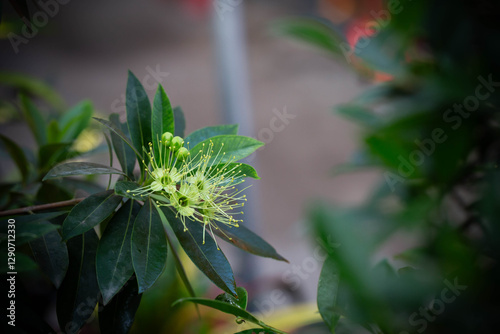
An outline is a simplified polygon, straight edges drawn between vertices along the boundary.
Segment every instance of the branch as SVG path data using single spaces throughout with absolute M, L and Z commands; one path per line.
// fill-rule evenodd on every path
M 14 215 L 27 213 L 31 213 L 35 211 L 58 208 L 75 205 L 79 203 L 86 198 L 78 198 L 76 199 L 70 200 L 52 203 L 48 204 L 36 205 L 15 209 L 0 212 L 0 217 Z

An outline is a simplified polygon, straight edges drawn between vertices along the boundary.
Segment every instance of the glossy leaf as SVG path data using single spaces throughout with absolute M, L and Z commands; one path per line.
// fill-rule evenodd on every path
M 166 132 L 175 133 L 174 114 L 173 110 L 167 95 L 161 85 L 159 85 L 154 98 L 152 116 L 151 124 L 152 140 L 155 150 L 155 159 L 159 159 L 159 150 L 158 148 L 162 145 L 158 142 L 162 139 L 162 134 Z
M 46 123 L 43 117 L 38 109 L 28 97 L 21 95 L 20 99 L 21 99 L 22 110 L 25 118 L 39 146 L 43 145 L 47 143 L 47 134 Z
M 103 307 L 99 314 L 99 325 L 101 333 L 118 334 L 127 334 L 132 326 L 134 321 L 135 315 L 140 303 L 142 295 L 138 293 L 137 282 L 135 277 L 127 282 L 123 288 L 111 301 L 111 302 Z
M 137 183 L 128 181 L 118 181 L 115 185 L 115 193 L 118 195 L 128 198 L 136 200 L 143 201 L 147 199 L 147 196 L 144 196 L 136 195 L 130 192 L 126 192 L 129 190 L 131 191 L 136 189 L 140 187 Z
M 27 159 L 22 149 L 13 141 L 3 135 L 0 134 L 0 140 L 16 165 L 20 172 L 23 182 L 27 182 L 29 175 L 29 164 Z
M 70 162 L 66 163 L 60 164 L 54 167 L 47 173 L 43 179 L 43 181 L 55 178 L 71 176 L 80 175 L 110 174 L 116 174 L 125 175 L 122 171 L 108 166 L 94 163 L 84 162 Z
M 151 199 L 145 202 L 134 222 L 132 236 L 132 259 L 134 270 L 136 274 L 140 293 L 144 292 L 153 285 L 163 271 L 167 257 L 167 245 L 164 230 L 158 213 Z
M 252 166 L 242 163 L 230 163 L 228 164 L 221 164 L 217 165 L 212 168 L 212 173 L 209 175 L 215 175 L 219 170 L 224 169 L 229 172 L 234 171 L 231 175 L 234 179 L 250 177 L 256 179 L 260 179 L 256 171 Z
M 67 240 L 77 235 L 84 233 L 103 221 L 114 212 L 116 208 L 121 202 L 122 198 L 114 194 L 113 190 L 110 190 L 95 194 L 88 197 L 74 207 L 67 216 L 63 223 L 62 229 L 63 239 Z
M 92 116 L 93 111 L 93 107 L 90 101 L 83 101 L 78 104 L 72 108 L 68 111 L 64 113 L 60 119 L 59 123 L 61 131 L 61 142 L 69 142 L 75 140 L 80 134 L 88 125 Z
M 46 234 L 45 234 L 29 243 L 31 249 L 34 257 L 41 270 L 47 275 L 56 288 L 59 288 L 66 274 L 68 268 L 69 262 L 68 252 L 66 244 L 62 242 L 62 238 L 56 230 L 53 230 Z
M 237 135 L 238 129 L 238 124 L 233 124 L 231 125 L 227 125 L 211 126 L 200 129 L 194 131 L 185 138 L 185 143 L 191 147 L 195 147 L 199 143 L 217 135 Z
M 284 258 L 278 254 L 274 248 L 259 236 L 241 224 L 237 227 L 231 227 L 221 223 L 214 222 L 220 229 L 214 229 L 214 233 L 221 238 L 226 241 L 233 244 L 233 245 L 250 253 L 264 257 L 267 257 L 282 261 L 289 262 Z
M 246 290 L 242 287 L 237 287 L 236 289 L 237 293 L 237 297 L 231 295 L 227 293 L 223 293 L 217 296 L 215 299 L 216 300 L 222 301 L 239 307 L 245 310 L 246 310 L 248 301 L 248 294 Z
M 235 135 L 220 135 L 199 143 L 190 150 L 191 155 L 195 161 L 201 158 L 201 156 L 208 153 L 211 141 L 214 144 L 212 149 L 214 153 L 211 162 L 218 164 L 230 161 L 237 161 L 246 157 L 251 154 L 260 147 L 265 144 L 251 137 Z M 217 158 L 215 156 L 219 151 L 220 153 Z
M 98 282 L 103 300 L 105 306 L 124 285 L 134 273 L 131 254 L 131 239 L 133 224 L 136 217 L 140 209 L 140 205 L 134 201 L 130 200 L 118 210 L 118 211 L 108 223 L 99 243 L 97 251 L 96 264 Z
M 69 257 L 69 265 L 67 273 L 57 293 L 57 300 L 56 307 L 59 325 L 61 329 L 66 333 L 77 333 L 87 320 L 92 314 L 100 296 L 96 273 L 95 259 L 98 242 L 98 238 L 95 230 L 91 230 L 86 233 L 71 239 L 67 242 Z
M 259 325 L 262 323 L 254 316 L 252 314 L 236 305 L 222 301 L 202 298 L 183 298 L 176 301 L 173 305 L 175 305 L 184 302 L 191 302 L 210 307 L 218 310 L 225 313 L 231 314 L 237 317 L 239 317 L 245 320 Z
M 218 248 L 213 239 L 207 234 L 205 237 L 205 244 L 203 244 L 203 228 L 200 223 L 186 219 L 186 225 L 189 229 L 185 232 L 182 223 L 169 208 L 161 208 L 171 227 L 184 250 L 193 262 L 213 283 L 226 292 L 236 296 L 236 284 L 234 280 L 234 276 L 230 265 L 223 253 Z
M 148 148 L 148 143 L 150 143 L 152 138 L 151 135 L 151 107 L 148 96 L 139 80 L 135 76 L 132 72 L 129 71 L 126 93 L 126 99 L 127 121 L 129 131 L 132 142 L 138 152 L 143 152 L 143 148 Z
M 333 334 L 335 332 L 335 328 L 341 316 L 336 312 L 340 278 L 339 273 L 333 260 L 328 257 L 323 265 L 318 284 L 317 297 L 318 310 L 320 314 L 330 330 Z
M 174 135 L 177 136 L 184 138 L 185 130 L 186 125 L 185 118 L 183 111 L 181 107 L 178 106 L 173 109 L 174 114 L 175 130 Z

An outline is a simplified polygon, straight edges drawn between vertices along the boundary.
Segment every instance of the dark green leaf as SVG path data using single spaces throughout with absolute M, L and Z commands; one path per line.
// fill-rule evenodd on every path
M 234 334 L 276 334 L 276 332 L 261 328 L 253 328 L 255 329 L 250 329 L 241 331 Z
M 225 313 L 231 314 L 237 317 L 239 317 L 247 321 L 260 325 L 263 322 L 261 322 L 251 314 L 245 310 L 236 305 L 221 301 L 201 298 L 184 298 L 176 301 L 173 305 L 175 305 L 184 302 L 191 302 L 210 307 L 218 310 Z
M 98 238 L 95 230 L 91 230 L 86 233 L 71 239 L 67 242 L 69 257 L 69 265 L 67 273 L 57 293 L 57 300 L 56 307 L 59 325 L 62 331 L 73 334 L 78 332 L 92 314 L 100 296 L 96 273 L 95 259 L 98 242 Z
M 47 134 L 46 123 L 43 117 L 40 112 L 30 99 L 23 95 L 21 95 L 20 100 L 21 98 L 22 110 L 25 118 L 39 146 L 43 145 L 47 143 Z
M 329 258 L 328 257 L 323 265 L 318 284 L 317 299 L 318 309 L 323 319 L 332 333 L 335 333 L 335 328 L 341 316 L 336 312 L 337 304 L 337 299 L 339 291 L 339 287 L 340 277 L 334 261 Z
M 24 183 L 27 181 L 29 174 L 29 166 L 28 161 L 22 149 L 14 142 L 8 138 L 0 134 L 0 139 L 4 146 L 7 151 L 18 168 L 21 174 L 22 179 Z
M 219 164 L 229 162 L 234 162 L 244 158 L 265 144 L 253 138 L 236 135 L 219 135 L 199 143 L 189 151 L 194 161 L 201 158 L 202 155 L 208 154 L 212 156 L 210 164 Z M 215 157 L 219 151 L 217 158 Z M 215 153 L 209 152 L 209 150 L 214 152 Z
M 94 163 L 84 162 L 70 162 L 66 163 L 60 164 L 53 168 L 47 173 L 43 179 L 43 181 L 55 178 L 70 176 L 79 175 L 111 174 L 116 174 L 125 175 L 123 172 L 117 169 L 109 167 L 108 166 Z
M 241 249 L 253 254 L 265 257 L 273 258 L 277 260 L 288 262 L 287 260 L 277 253 L 273 247 L 260 237 L 245 227 L 241 224 L 237 227 L 231 227 L 221 223 L 213 222 L 217 225 L 219 229 L 214 229 L 214 233 L 218 235 L 219 237 Z
M 61 237 L 58 232 L 54 230 L 46 234 L 41 237 L 30 242 L 30 246 L 34 257 L 41 269 L 49 278 L 56 288 L 59 288 L 65 276 L 69 264 L 68 251 L 65 243 L 63 243 Z
M 363 106 L 351 104 L 341 105 L 335 108 L 336 113 L 357 123 L 363 126 L 370 127 L 374 127 L 381 124 L 379 117 L 371 110 Z
M 174 136 L 179 136 L 183 138 L 185 133 L 185 128 L 186 124 L 184 114 L 181 108 L 181 107 L 178 106 L 174 108 L 174 115 L 175 131 Z
M 16 221 L 16 224 L 35 223 L 43 221 L 51 220 L 52 219 L 60 216 L 67 213 L 67 212 L 63 211 L 60 211 L 56 212 L 42 213 L 29 215 L 13 217 Z
M 121 129 L 118 125 L 106 120 L 94 117 L 92 118 L 105 126 L 111 131 L 119 137 L 134 151 L 137 156 L 138 157 L 142 157 L 142 154 L 139 153 L 134 147 L 132 143 L 128 137 L 128 133 L 127 136 Z M 142 152 L 142 148 L 141 151 Z
M 199 143 L 217 135 L 236 135 L 238 131 L 238 127 L 237 123 L 232 125 L 223 125 L 206 127 L 195 131 L 190 134 L 185 138 L 185 142 L 188 147 L 195 147 Z
M 70 142 L 76 139 L 80 134 L 88 125 L 92 116 L 93 110 L 92 105 L 90 101 L 83 101 L 78 104 L 71 109 L 67 112 L 63 114 L 59 122 L 60 127 L 61 131 L 61 142 Z
M 200 223 L 187 219 L 186 220 L 187 231 L 185 231 L 182 223 L 169 208 L 162 208 L 162 210 L 176 236 L 186 253 L 197 267 L 217 286 L 226 292 L 235 296 L 237 295 L 234 277 L 231 267 L 223 253 L 218 248 L 213 239 L 208 235 L 205 236 L 205 244 L 203 244 L 203 227 Z
M 136 189 L 140 187 L 137 183 L 129 181 L 118 181 L 115 185 L 115 193 L 118 195 L 128 198 L 136 200 L 143 201 L 147 199 L 147 196 L 142 196 L 134 194 L 130 192 L 126 192 L 129 190 L 131 191 Z
M 238 287 L 236 288 L 238 295 L 237 297 L 231 295 L 227 293 L 223 293 L 219 295 L 215 298 L 215 300 L 222 301 L 239 307 L 243 309 L 244 310 L 246 310 L 247 306 L 248 298 L 248 294 L 246 290 L 242 287 Z
M 50 143 L 52 144 L 47 144 L 40 147 L 39 152 L 39 161 L 38 165 L 41 170 L 46 170 L 52 166 L 66 159 L 65 157 L 72 145 L 72 143 Z
M 22 224 L 18 224 L 16 221 L 16 245 L 21 245 L 36 239 L 52 231 L 56 230 L 60 228 L 60 226 L 52 224 L 46 221 L 42 221 L 38 222 L 34 222 Z
M 99 314 L 99 326 L 102 333 L 117 334 L 127 334 L 129 331 L 134 321 L 135 315 L 140 303 L 142 295 L 138 293 L 137 283 L 135 277 L 130 279 L 120 292 L 113 298 L 109 304 L 103 307 Z
M 155 159 L 159 160 L 159 148 L 161 147 L 161 143 L 160 143 L 163 133 L 168 132 L 174 134 L 175 130 L 174 117 L 174 113 L 168 97 L 165 92 L 162 86 L 159 85 L 156 93 L 154 98 L 152 116 L 151 124 L 152 128 L 152 140 L 155 151 Z
M 122 171 L 126 174 L 132 179 L 136 160 L 136 156 L 133 149 L 116 133 L 110 130 L 113 147 L 119 162 L 122 168 Z M 122 128 L 121 129 L 123 132 L 123 136 L 128 136 L 128 127 L 124 124 L 120 123 L 118 114 L 111 114 L 109 118 L 110 122 L 118 129 Z
M 88 197 L 74 207 L 67 216 L 63 223 L 62 229 L 63 239 L 67 240 L 77 235 L 84 233 L 103 221 L 114 212 L 116 208 L 120 203 L 122 199 L 120 196 L 115 195 L 113 190 L 109 190 L 107 191 L 95 194 Z
M 137 216 L 134 223 L 132 235 L 132 259 L 134 270 L 136 274 L 139 287 L 139 293 L 143 292 L 153 285 L 163 271 L 167 256 L 167 245 L 164 230 L 158 213 L 150 198 L 144 205 Z
M 131 200 L 122 206 L 109 222 L 99 242 L 96 259 L 97 277 L 104 304 L 105 306 L 131 277 L 134 271 L 131 255 L 131 237 L 133 224 L 141 205 Z
M 16 252 L 15 267 L 15 271 L 19 273 L 20 272 L 27 272 L 32 271 L 37 269 L 37 265 L 32 258 L 25 254 L 20 252 Z M 7 260 L 0 262 L 0 270 L 4 273 L 12 271 L 8 266 Z M 5 239 L 0 239 L 0 244 L 2 251 L 5 250 L 4 254 L 7 254 L 6 249 L 7 251 L 7 238 L 3 238 Z M 3 259 L 6 259 L 6 255 L 4 255 Z
M 126 99 L 127 121 L 130 136 L 135 147 L 139 152 L 143 152 L 143 148 L 148 148 L 148 145 L 151 141 L 151 124 L 152 114 L 149 99 L 142 85 L 132 72 L 129 71 L 126 93 Z

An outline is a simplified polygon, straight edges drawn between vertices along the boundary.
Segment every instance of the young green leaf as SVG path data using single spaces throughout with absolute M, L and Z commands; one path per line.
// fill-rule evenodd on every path
M 71 109 L 67 112 L 63 114 L 59 122 L 60 127 L 61 131 L 61 142 L 70 142 L 76 139 L 80 134 L 88 125 L 92 116 L 93 110 L 92 105 L 90 101 L 83 101 L 78 104 Z
M 132 200 L 123 205 L 108 223 L 100 241 L 97 251 L 96 262 L 97 274 L 98 282 L 103 299 L 103 304 L 106 305 L 133 275 L 134 271 L 131 254 L 131 239 L 133 224 L 136 217 L 140 209 L 140 205 Z
M 21 95 L 20 97 L 21 101 L 22 109 L 24 116 L 39 146 L 43 145 L 47 143 L 47 131 L 46 127 L 47 125 L 43 117 L 40 112 L 37 108 L 31 101 L 27 96 Z
M 203 244 L 203 227 L 199 223 L 187 219 L 186 225 L 188 226 L 188 230 L 184 232 L 183 224 L 174 214 L 171 209 L 163 207 L 161 209 L 167 219 L 182 247 L 193 262 L 213 283 L 226 292 L 236 296 L 236 285 L 231 267 L 223 253 L 218 248 L 213 239 L 208 234 L 205 238 L 205 244 Z
M 67 154 L 73 143 L 52 143 L 41 146 L 38 153 L 38 165 L 40 170 L 45 171 L 56 164 L 64 160 L 65 160 Z
M 98 238 L 96 232 L 92 229 L 86 233 L 71 239 L 67 243 L 69 258 L 69 265 L 67 273 L 57 293 L 56 311 L 60 327 L 65 333 L 76 334 L 92 314 L 100 296 L 96 273 L 95 259 L 98 242 Z
M 208 153 L 212 156 L 212 163 L 225 163 L 231 161 L 237 161 L 246 157 L 251 154 L 260 147 L 265 144 L 253 138 L 244 136 L 234 135 L 220 135 L 211 138 L 199 143 L 189 151 L 195 161 Z M 213 150 L 213 154 L 208 151 Z M 211 143 L 213 143 L 213 147 L 211 147 Z
M 142 293 L 152 286 L 161 274 L 165 265 L 168 249 L 164 232 L 160 217 L 151 199 L 147 200 L 134 221 L 132 236 L 132 263 L 136 274 L 139 287 L 139 293 Z
M 237 135 L 238 129 L 238 124 L 233 124 L 231 125 L 227 125 L 211 126 L 200 129 L 194 131 L 185 138 L 185 143 L 191 147 L 195 147 L 199 143 L 208 139 L 215 136 L 222 135 Z
M 80 175 L 110 174 L 118 174 L 126 176 L 123 172 L 117 169 L 103 165 L 94 163 L 84 162 L 69 162 L 67 163 L 59 164 L 51 169 L 45 176 L 42 181 L 43 181 L 55 178 L 71 176 Z
M 143 152 L 143 148 L 147 148 L 149 143 L 151 142 L 151 122 L 152 116 L 151 107 L 148 96 L 140 82 L 130 70 L 129 72 L 126 93 L 126 99 L 127 121 L 130 136 L 135 147 L 138 152 Z M 140 154 L 141 158 L 144 154 Z
M 53 230 L 46 234 L 45 234 L 38 238 L 29 242 L 34 258 L 41 269 L 49 278 L 56 288 L 59 288 L 66 274 L 68 268 L 69 262 L 68 252 L 66 244 L 62 242 L 62 238 L 56 230 Z
M 3 135 L 0 134 L 0 140 L 16 165 L 19 170 L 20 171 L 23 183 L 27 182 L 29 175 L 29 164 L 27 159 L 22 149 L 13 141 Z
M 109 190 L 88 197 L 74 207 L 67 216 L 63 223 L 62 229 L 63 239 L 66 240 L 78 235 L 84 233 L 103 221 L 114 212 L 116 208 L 121 202 L 122 198 L 119 196 L 115 195 L 113 190 Z

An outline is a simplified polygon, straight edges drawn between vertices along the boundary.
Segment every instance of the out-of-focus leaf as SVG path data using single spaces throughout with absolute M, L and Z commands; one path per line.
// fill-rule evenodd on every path
M 24 116 L 33 134 L 38 145 L 41 146 L 47 143 L 47 131 L 46 127 L 47 125 L 41 113 L 29 98 L 23 95 L 20 96 L 21 101 L 22 109 Z
M 276 332 L 261 328 L 256 328 L 252 329 L 249 329 L 245 330 L 235 333 L 236 334 L 276 334 Z
M 60 132 L 59 123 L 55 120 L 51 120 L 48 125 L 47 128 L 47 140 L 49 144 L 55 143 L 59 142 L 61 133 Z
M 116 133 L 114 131 L 110 131 L 113 147 L 120 164 L 124 173 L 133 179 L 133 173 L 135 165 L 136 160 L 136 156 L 133 149 Z M 122 128 L 121 129 L 123 132 L 123 136 L 127 136 L 128 132 L 128 128 L 126 124 L 120 123 L 118 114 L 111 114 L 109 118 L 110 122 L 118 129 Z
M 39 152 L 39 168 L 42 170 L 46 170 L 51 167 L 65 159 L 65 156 L 73 143 L 50 143 L 52 144 L 47 144 L 40 147 Z
M 131 239 L 133 224 L 136 217 L 140 209 L 140 205 L 130 199 L 126 204 L 122 206 L 109 222 L 99 242 L 96 259 L 97 276 L 100 289 L 103 299 L 103 304 L 106 305 L 133 275 L 134 271 L 131 254 Z M 135 279 L 133 284 L 135 285 Z
M 141 300 L 142 294 L 138 294 L 137 282 L 134 277 L 127 282 L 123 288 L 111 301 L 111 302 L 103 307 L 99 314 L 99 326 L 102 333 L 117 334 L 127 334 L 129 331 L 134 321 L 135 315 Z
M 186 125 L 185 118 L 183 111 L 181 107 L 177 106 L 178 107 L 175 107 L 173 111 L 174 113 L 175 131 L 174 136 L 179 136 L 184 138 L 185 130 Z
M 43 179 L 43 181 L 55 178 L 70 176 L 81 175 L 110 174 L 118 174 L 126 176 L 123 172 L 117 169 L 109 167 L 108 166 L 94 163 L 84 162 L 70 162 L 66 163 L 60 164 L 53 168 L 47 173 Z
M 36 239 L 52 231 L 56 230 L 60 228 L 60 226 L 52 224 L 46 221 L 41 221 L 39 222 L 33 222 L 22 224 L 16 224 L 16 245 L 21 245 Z
M 139 80 L 135 76 L 132 72 L 129 71 L 126 94 L 127 123 L 131 139 L 137 151 L 143 152 L 143 148 L 148 148 L 148 145 L 151 141 L 151 122 L 152 116 L 151 107 L 148 96 Z M 140 154 L 141 158 L 144 154 Z
M 212 222 L 218 226 L 218 229 L 214 229 L 214 233 L 226 241 L 250 253 L 264 257 L 267 257 L 282 261 L 289 262 L 284 258 L 278 254 L 274 248 L 264 240 L 253 232 L 248 229 L 241 224 L 237 227 L 231 227 L 220 223 Z
M 56 307 L 59 325 L 61 329 L 68 333 L 77 333 L 87 320 L 91 316 L 100 297 L 96 274 L 95 260 L 98 243 L 98 238 L 96 232 L 92 229 L 85 233 L 69 240 L 67 244 L 69 256 L 69 266 L 66 276 L 57 292 L 57 300 Z
M 3 144 L 5 148 L 20 171 L 23 183 L 26 183 L 29 176 L 29 164 L 23 150 L 14 142 L 5 136 L 0 134 L 0 140 Z
M 348 104 L 346 105 L 340 105 L 335 108 L 335 112 L 343 117 L 347 118 L 363 126 L 370 127 L 374 127 L 380 124 L 381 122 L 380 120 L 373 111 L 363 106 L 352 104 Z
M 205 244 L 203 244 L 203 227 L 197 222 L 186 219 L 186 225 L 189 229 L 185 231 L 182 223 L 169 208 L 162 207 L 162 210 L 176 236 L 186 253 L 197 267 L 217 286 L 226 292 L 236 296 L 236 285 L 231 267 L 223 253 L 218 248 L 213 239 L 208 235 L 205 236 Z
M 123 140 L 134 152 L 137 156 L 138 157 L 142 157 L 142 154 L 141 154 L 135 149 L 133 144 L 128 137 L 129 136 L 125 134 L 117 124 L 116 125 L 112 122 L 102 119 L 94 117 L 92 118 L 105 126 L 111 131 Z
M 71 109 L 67 112 L 63 114 L 59 122 L 60 127 L 61 131 L 61 142 L 70 142 L 76 139 L 80 134 L 88 125 L 92 116 L 93 110 L 92 105 L 90 101 L 83 101 L 78 104 Z
M 227 125 L 211 126 L 200 129 L 194 131 L 185 138 L 185 145 L 189 145 L 189 147 L 195 147 L 199 143 L 208 139 L 215 136 L 222 135 L 237 135 L 238 129 L 238 124 L 230 124 L 232 125 Z
M 121 203 L 122 197 L 115 195 L 113 190 L 109 190 L 88 197 L 74 207 L 63 222 L 62 231 L 63 239 L 67 240 L 77 235 L 84 233 L 103 221 L 115 211 L 116 207 Z
M 223 301 L 215 300 L 200 298 L 183 298 L 176 301 L 173 305 L 175 305 L 184 302 L 191 302 L 210 307 L 218 310 L 222 312 L 234 315 L 234 316 L 239 317 L 247 321 L 257 324 L 261 324 L 263 323 L 250 313 L 244 309 L 243 309 L 237 305 L 231 304 Z
M 68 251 L 65 243 L 63 243 L 61 237 L 57 231 L 54 230 L 30 242 L 31 249 L 36 261 L 42 270 L 49 278 L 56 288 L 59 288 L 66 274 L 69 263 Z
M 132 259 L 134 270 L 136 274 L 139 287 L 139 293 L 144 292 L 154 284 L 164 269 L 167 256 L 167 244 L 161 220 L 157 211 L 151 199 L 145 202 L 134 222 L 132 236 Z
M 318 283 L 317 298 L 318 309 L 323 319 L 332 333 L 335 333 L 335 328 L 340 318 L 340 314 L 336 313 L 337 303 L 337 299 L 339 291 L 339 287 L 340 277 L 335 265 L 335 262 L 328 258 L 327 258 L 323 266 Z

